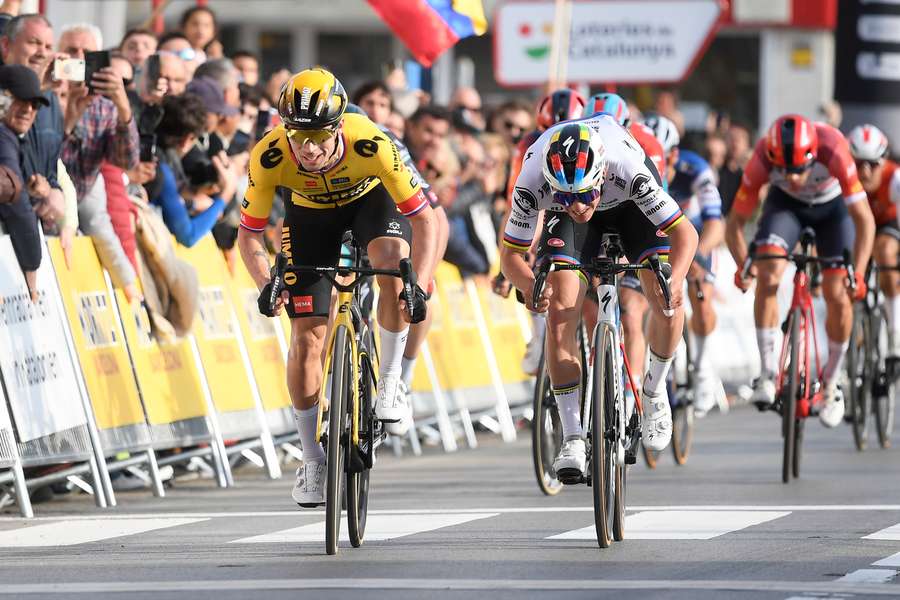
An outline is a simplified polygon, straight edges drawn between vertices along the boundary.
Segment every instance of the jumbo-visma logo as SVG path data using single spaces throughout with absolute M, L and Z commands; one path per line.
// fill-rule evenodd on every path
M 532 59 L 539 60 L 546 58 L 550 54 L 551 44 L 550 39 L 553 33 L 553 24 L 549 21 L 539 25 L 526 22 L 519 25 L 517 32 L 522 41 L 526 55 Z

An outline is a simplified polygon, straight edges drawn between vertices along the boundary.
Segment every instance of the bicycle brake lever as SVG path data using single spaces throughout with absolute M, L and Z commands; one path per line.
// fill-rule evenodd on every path
M 671 307 L 671 292 L 668 280 L 671 276 L 672 272 L 671 264 L 661 262 L 658 255 L 654 253 L 647 259 L 650 265 L 657 278 L 659 284 L 664 298 L 666 307 L 663 311 L 663 314 L 668 317 L 673 316 L 675 311 Z
M 548 274 L 553 270 L 553 265 L 552 260 L 546 260 L 540 267 L 535 274 L 535 280 L 532 293 L 532 301 L 531 306 L 536 307 L 543 291 Z
M 399 267 L 404 288 L 404 294 L 407 306 L 407 312 L 411 318 L 415 313 L 415 309 L 416 297 L 414 291 L 414 287 L 416 284 L 416 275 L 413 269 L 411 261 L 407 258 L 400 260 Z
M 269 308 L 271 312 L 274 312 L 277 300 L 284 288 L 284 278 L 287 265 L 287 258 L 282 252 L 276 253 L 275 263 L 272 268 L 271 279 L 271 290 L 269 300 Z

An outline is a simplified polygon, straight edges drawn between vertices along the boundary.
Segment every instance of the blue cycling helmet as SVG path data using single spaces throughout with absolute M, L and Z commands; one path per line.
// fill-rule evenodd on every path
M 630 111 L 625 100 L 619 95 L 612 93 L 599 93 L 591 96 L 588 101 L 587 110 L 587 114 L 593 115 L 602 112 L 609 114 L 615 118 L 617 122 L 624 127 L 628 126 L 630 122 Z

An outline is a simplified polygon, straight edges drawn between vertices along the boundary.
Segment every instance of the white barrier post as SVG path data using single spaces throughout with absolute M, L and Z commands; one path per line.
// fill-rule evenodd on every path
M 505 442 L 513 442 L 516 438 L 516 433 L 509 406 L 508 400 L 488 330 L 475 283 L 471 278 L 467 278 L 465 282 L 466 290 L 473 308 L 474 317 L 485 352 L 487 365 L 489 369 L 496 397 L 496 411 L 502 437 Z
M 446 403 L 427 340 L 421 346 L 420 353 L 425 366 L 432 389 L 433 394 L 436 407 L 436 418 L 441 437 L 443 447 L 446 452 L 452 452 L 457 450 L 457 445 L 453 429 L 447 409 Z
M 235 486 L 223 440 L 216 410 L 212 397 L 206 373 L 201 361 L 198 344 L 192 332 L 188 337 L 192 354 L 208 413 L 207 418 L 212 437 L 210 444 L 218 485 L 223 488 Z

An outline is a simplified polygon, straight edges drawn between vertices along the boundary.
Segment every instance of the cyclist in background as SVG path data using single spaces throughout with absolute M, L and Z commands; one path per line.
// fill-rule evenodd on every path
M 742 266 L 748 256 L 744 228 L 758 205 L 760 187 L 770 184 L 755 238 L 757 253 L 786 255 L 794 249 L 805 226 L 815 229 L 817 251 L 820 257 L 842 258 L 845 251 L 852 249 L 856 282 L 856 300 L 865 296 L 864 274 L 871 252 L 875 229 L 874 221 L 846 139 L 838 130 L 824 123 L 814 123 L 801 115 L 789 114 L 777 119 L 758 143 L 744 171 L 742 181 L 726 223 L 726 241 L 738 267 L 734 283 L 745 292 L 755 276 L 757 283 L 754 310 L 762 372 L 754 382 L 753 401 L 760 406 L 772 405 L 775 397 L 779 354 L 778 304 L 776 295 L 787 261 L 769 260 L 752 264 L 749 279 L 742 279 Z M 837 380 L 849 342 L 852 320 L 852 302 L 847 286 L 845 269 L 825 269 L 823 276 L 823 292 L 827 308 L 826 327 L 828 354 L 823 373 L 824 404 L 818 416 L 826 427 L 835 427 L 841 422 L 845 408 Z
M 715 181 L 715 177 L 708 163 L 696 153 L 679 149 L 680 139 L 675 123 L 665 117 L 656 114 L 647 116 L 645 123 L 654 133 L 663 146 L 666 157 L 666 170 L 664 177 L 668 182 L 668 191 L 700 233 L 697 254 L 689 272 L 689 286 L 698 286 L 703 295 L 702 301 L 692 290 L 688 294 L 692 309 L 690 327 L 694 341 L 693 348 L 697 379 L 697 397 L 694 405 L 695 413 L 699 416 L 705 415 L 724 394 L 721 381 L 710 366 L 705 353 L 708 337 L 716 327 L 716 315 L 713 303 L 715 270 L 713 252 L 723 241 L 725 228 L 722 216 L 722 201 Z
M 900 201 L 900 170 L 897 163 L 887 158 L 889 140 L 875 125 L 865 124 L 854 128 L 848 136 L 850 151 L 855 161 L 859 179 L 868 196 L 869 204 L 875 218 L 876 234 L 873 255 L 875 263 L 879 266 L 897 266 L 900 250 L 900 226 L 898 222 L 897 205 Z M 888 323 L 888 360 L 892 374 L 897 372 L 896 366 L 900 356 L 900 271 L 886 270 L 878 273 L 879 284 L 885 296 L 884 305 Z
M 501 225 L 501 230 L 509 217 L 513 202 L 514 184 L 521 170 L 523 162 L 529 149 L 545 130 L 562 121 L 580 118 L 584 114 L 585 104 L 584 98 L 578 93 L 566 87 L 555 91 L 542 98 L 536 108 L 536 129 L 524 135 L 517 145 L 510 161 L 510 174 L 507 195 L 509 205 Z M 545 328 L 545 317 L 542 313 L 531 312 L 532 336 L 526 347 L 526 352 L 522 361 L 522 371 L 530 375 L 536 375 L 543 347 Z M 494 280 L 493 290 L 504 297 L 509 295 L 510 285 L 500 272 Z
M 285 277 L 286 289 L 278 299 L 274 314 L 269 307 L 271 288 L 268 257 L 262 235 L 277 187 L 283 187 L 293 192 L 286 208 L 281 249 L 291 265 L 336 265 L 339 259 L 342 237 L 349 228 L 375 269 L 397 269 L 400 260 L 411 255 L 415 270 L 425 283 L 432 279 L 437 229 L 433 212 L 418 183 L 399 159 L 398 150 L 371 121 L 361 115 L 345 114 L 348 99 L 342 86 L 332 73 L 318 68 L 295 73 L 284 86 L 277 106 L 282 123 L 256 143 L 249 162 L 249 184 L 242 205 L 238 243 L 245 266 L 260 289 L 259 309 L 269 317 L 286 309 L 291 319 L 291 339 L 287 365 L 287 382 L 304 456 L 292 497 L 303 507 L 324 503 L 325 455 L 316 437 L 319 395 L 322 382 L 322 357 L 333 288 L 328 280 L 318 275 L 289 273 Z M 409 412 L 398 392 L 402 355 L 409 329 L 399 278 L 376 277 L 381 293 L 377 309 L 380 332 L 380 369 L 375 410 L 377 418 L 388 422 L 401 420 Z M 425 315 L 425 293 L 418 285 L 415 294 L 421 302 L 413 321 L 421 321 Z
M 672 265 L 671 316 L 667 316 L 662 293 L 653 273 L 642 270 L 640 278 L 651 299 L 650 336 L 650 357 L 643 381 L 643 402 L 642 441 L 650 449 L 661 450 L 670 443 L 672 428 L 671 410 L 666 389 L 666 376 L 683 327 L 683 283 L 697 246 L 697 233 L 671 197 L 661 189 L 657 172 L 647 165 L 644 153 L 631 137 L 610 115 L 600 115 L 558 124 L 544 133 L 526 152 L 521 172 L 515 182 L 512 212 L 506 224 L 501 259 L 504 275 L 524 294 L 529 310 L 548 313 L 546 358 L 562 424 L 564 442 L 554 465 L 555 471 L 585 472 L 586 455 L 580 416 L 581 368 L 576 333 L 580 323 L 582 304 L 588 285 L 584 275 L 575 271 L 551 272 L 537 305 L 532 305 L 535 277 L 524 255 L 532 245 L 540 212 L 545 210 L 545 224 L 552 218 L 559 222 L 554 230 L 544 227 L 537 257 L 567 263 L 589 261 L 600 252 L 603 232 L 619 233 L 630 261 L 642 262 L 654 253 L 670 257 Z

